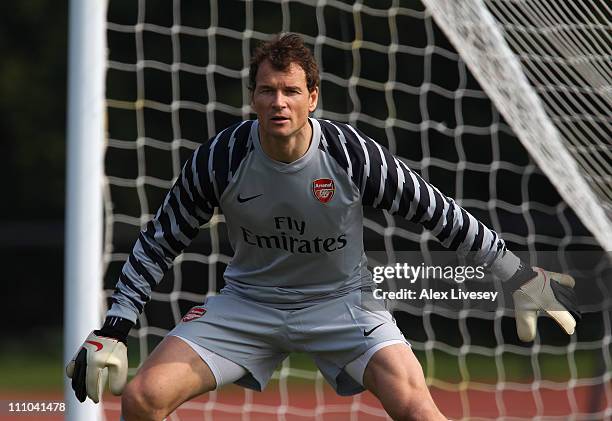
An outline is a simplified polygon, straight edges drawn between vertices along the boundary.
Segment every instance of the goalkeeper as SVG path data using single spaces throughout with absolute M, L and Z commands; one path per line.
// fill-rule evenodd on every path
M 445 419 L 433 401 L 424 380 L 423 372 L 409 345 L 382 303 L 368 306 L 362 298 L 371 294 L 372 277 L 367 267 L 363 243 L 363 206 L 372 206 L 421 224 L 445 246 L 462 256 L 473 253 L 477 264 L 485 265 L 514 292 L 519 337 L 526 341 L 534 340 L 538 310 L 545 310 L 570 335 L 579 316 L 572 293 L 572 278 L 527 267 L 505 247 L 503 240 L 363 133 L 350 125 L 308 117 L 316 109 L 319 92 L 319 74 L 314 58 L 299 36 L 287 33 L 257 48 L 251 62 L 249 80 L 256 120 L 243 121 L 224 130 L 198 148 L 190 158 L 153 219 L 145 226 L 121 272 L 103 327 L 91 333 L 67 367 L 77 399 L 98 402 L 107 367 L 111 391 L 122 396 L 122 416 L 127 421 L 163 419 L 186 400 L 231 383 L 261 391 L 275 369 L 291 352 L 308 352 L 325 378 L 341 396 L 370 390 L 393 419 Z M 177 257 L 198 233 L 199 227 L 209 221 L 217 206 L 224 214 L 234 255 L 224 274 L 226 285 L 220 293 L 190 310 L 147 359 L 125 389 L 127 366 L 126 338 L 156 286 Z

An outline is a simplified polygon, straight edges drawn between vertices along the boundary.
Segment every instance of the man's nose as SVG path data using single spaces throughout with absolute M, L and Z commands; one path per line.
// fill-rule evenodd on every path
M 275 92 L 272 102 L 272 106 L 276 108 L 284 108 L 286 105 L 285 95 L 279 90 Z

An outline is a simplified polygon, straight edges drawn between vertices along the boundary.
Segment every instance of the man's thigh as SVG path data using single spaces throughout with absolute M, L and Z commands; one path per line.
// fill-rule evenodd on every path
M 391 392 L 395 384 L 398 387 L 405 385 L 422 389 L 427 389 L 422 368 L 412 351 L 411 347 L 404 344 L 394 344 L 383 348 L 377 351 L 368 362 L 363 377 L 363 383 L 366 388 L 377 395 L 384 390 L 387 393 Z
M 394 419 L 413 419 L 446 420 L 434 402 L 426 384 L 423 371 L 411 348 L 403 344 L 394 344 L 378 350 L 369 361 L 363 377 L 365 387 L 369 390 L 378 398 L 389 415 Z
M 194 350 L 182 340 L 173 336 L 168 336 L 158 345 L 140 368 L 129 386 L 137 393 L 142 394 L 148 400 L 154 401 L 166 408 L 174 409 L 184 402 L 194 397 L 215 389 L 216 385 L 214 375 L 208 366 Z

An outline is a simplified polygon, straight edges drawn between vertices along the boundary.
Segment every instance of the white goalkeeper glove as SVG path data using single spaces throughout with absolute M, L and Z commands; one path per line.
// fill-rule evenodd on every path
M 573 335 L 576 324 L 581 319 L 581 315 L 573 288 L 575 284 L 574 279 L 569 275 L 546 271 L 540 268 L 534 267 L 532 272 L 528 269 L 524 272 L 529 272 L 532 277 L 521 285 L 512 294 L 514 302 L 517 331 L 519 338 L 523 341 L 533 341 L 536 334 L 538 312 L 543 311 L 556 321 L 568 335 Z
M 126 333 L 118 332 L 116 328 L 108 329 L 109 318 L 101 330 L 91 332 L 81 347 L 66 367 L 66 373 L 72 380 L 72 387 L 78 400 L 83 403 L 88 396 L 94 403 L 98 403 L 100 399 L 100 394 L 108 378 L 111 392 L 115 395 L 121 395 L 127 381 L 128 362 L 126 340 L 127 334 L 133 323 L 123 319 L 119 319 Z

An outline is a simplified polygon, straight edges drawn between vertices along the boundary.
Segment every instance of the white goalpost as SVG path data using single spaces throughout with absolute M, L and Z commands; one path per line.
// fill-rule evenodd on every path
M 86 336 L 101 324 L 103 304 L 102 284 L 103 208 L 102 197 L 103 177 L 103 158 L 105 146 L 105 117 L 106 113 L 105 94 L 106 59 L 106 1 L 90 0 L 74 0 L 70 2 L 69 23 L 69 62 L 67 140 L 66 226 L 64 308 L 64 362 L 69 361 Z M 68 378 L 64 383 L 66 410 L 66 420 L 102 420 L 102 409 L 90 401 L 82 404 L 77 401 L 71 388 Z
M 322 91 L 315 117 L 348 122 L 361 129 L 503 237 L 511 250 L 525 253 L 535 265 L 542 259 L 542 249 L 556 256 L 562 269 L 572 269 L 572 251 L 612 252 L 612 13 L 607 2 L 592 0 L 570 2 L 515 0 L 249 0 L 239 1 L 134 0 L 71 1 L 70 36 L 64 357 L 66 362 L 92 329 L 98 328 L 118 276 L 141 227 L 151 218 L 194 148 L 233 122 L 252 117 L 247 79 L 250 53 L 256 44 L 279 32 L 298 32 L 312 48 L 320 67 Z M 533 345 L 523 346 L 510 337 L 508 311 L 451 313 L 399 302 L 393 312 L 423 366 L 429 387 L 452 419 L 603 419 L 612 415 L 612 299 L 609 295 L 610 266 L 598 261 L 589 280 L 596 296 L 582 306 L 587 318 L 571 339 L 558 339 L 545 326 Z M 387 418 L 379 405 L 364 395 L 341 399 L 332 395 L 321 374 L 302 356 L 292 356 L 276 371 L 269 389 L 260 394 L 247 390 L 218 391 L 184 405 L 168 419 L 269 419 L 366 420 Z M 180 257 L 153 295 L 128 339 L 131 375 L 188 309 L 224 288 L 223 271 L 231 258 L 223 214 L 217 213 Z M 410 223 L 370 210 L 365 212 L 364 243 L 368 252 L 418 251 L 426 261 L 438 250 L 432 236 Z M 100 406 L 78 403 L 67 381 L 65 391 L 68 420 L 119 419 L 119 402 L 109 398 Z

